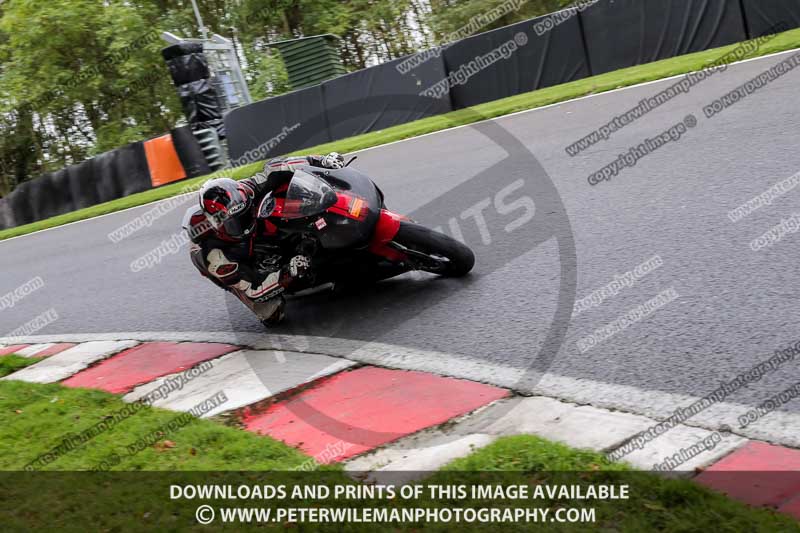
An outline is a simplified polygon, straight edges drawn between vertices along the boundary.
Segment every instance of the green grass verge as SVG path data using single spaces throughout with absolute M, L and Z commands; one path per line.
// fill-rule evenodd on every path
M 549 508 L 554 513 L 557 507 L 595 508 L 596 524 L 536 524 L 537 529 L 564 531 L 800 531 L 793 519 L 769 511 L 750 508 L 684 480 L 672 480 L 630 470 L 624 464 L 610 463 L 602 454 L 574 449 L 533 436 L 508 436 L 453 462 L 426 480 L 426 485 L 497 484 L 511 485 L 564 484 L 630 484 L 630 500 L 536 500 L 432 498 L 425 496 L 418 500 L 333 499 L 319 500 L 309 498 L 274 500 L 174 500 L 169 497 L 172 484 L 269 485 L 297 486 L 354 484 L 337 465 L 306 473 L 289 471 L 310 460 L 305 455 L 268 437 L 259 436 L 210 420 L 195 420 L 132 457 L 125 457 L 110 473 L 61 472 L 9 474 L 0 476 L 0 495 L 13 505 L 0 506 L 0 522 L 15 530 L 38 528 L 81 530 L 79 524 L 91 524 L 94 530 L 115 531 L 144 530 L 201 530 L 192 517 L 200 502 L 233 507 L 398 507 Z M 125 405 L 119 397 L 98 391 L 3 380 L 0 384 L 0 470 L 20 470 L 35 457 L 58 446 L 67 435 L 75 435 L 110 417 Z M 172 421 L 178 413 L 147 407 L 56 459 L 45 470 L 89 470 L 114 454 L 125 456 L 126 445 Z M 376 524 L 357 524 L 299 525 L 300 530 L 375 531 Z M 392 524 L 391 530 L 451 531 L 454 523 L 429 524 Z M 229 530 L 263 529 L 265 524 L 229 524 Z M 459 524 L 459 530 L 484 531 L 486 524 Z M 529 531 L 531 524 L 503 525 L 502 530 Z
M 112 470 L 145 470 L 168 471 L 201 470 L 279 470 L 293 468 L 308 460 L 307 456 L 292 448 L 274 440 L 220 424 L 212 420 L 197 419 L 173 432 L 168 432 L 155 444 L 134 455 L 127 454 L 126 447 L 174 420 L 180 414 L 157 408 L 143 408 L 77 448 L 62 454 L 41 470 L 92 470 L 105 462 L 115 462 Z M 111 417 L 126 406 L 120 397 L 100 391 L 13 381 L 0 381 L 0 470 L 21 470 L 38 456 L 60 445 L 66 436 L 78 434 Z M 116 455 L 121 461 L 108 461 Z
M 584 96 L 651 81 L 702 69 L 732 50 L 738 45 L 728 46 L 686 55 L 616 71 L 483 104 L 470 108 L 423 119 L 413 122 L 309 148 L 295 153 L 326 153 L 332 151 L 346 153 L 478 121 L 536 108 Z M 33 232 L 118 211 L 174 196 L 220 173 L 180 182 L 29 224 L 0 231 L 0 240 L 23 235 Z M 800 29 L 782 32 L 746 57 L 757 57 L 800 47 Z M 226 172 L 234 178 L 246 177 L 258 170 L 259 162 Z
M 42 358 L 30 357 L 32 358 L 27 358 L 13 354 L 0 356 L 0 378 L 4 377 L 16 371 L 31 365 L 43 359 Z
M 566 472 L 591 472 L 587 477 L 596 483 L 606 479 L 610 482 L 628 480 L 631 486 L 629 500 L 571 501 L 567 504 L 572 507 L 595 507 L 597 514 L 597 522 L 603 531 L 731 531 L 800 531 L 800 524 L 791 518 L 769 510 L 752 508 L 703 487 L 687 479 L 668 479 L 650 473 L 634 472 L 622 463 L 610 463 L 604 455 L 589 451 L 577 450 L 533 436 L 522 435 L 502 438 L 464 458 L 456 460 L 448 465 L 430 482 L 447 483 L 448 475 L 464 471 L 514 471 L 535 472 L 536 481 L 543 483 L 575 483 L 574 476 Z M 563 525 L 557 529 L 561 531 L 586 531 L 586 524 Z M 548 501 L 546 506 L 566 505 L 563 501 Z

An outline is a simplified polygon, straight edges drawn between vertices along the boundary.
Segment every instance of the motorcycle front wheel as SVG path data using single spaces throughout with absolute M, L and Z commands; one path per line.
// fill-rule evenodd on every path
M 399 231 L 391 242 L 395 248 L 407 254 L 416 269 L 448 277 L 463 277 L 471 271 L 475 262 L 474 252 L 464 244 L 448 236 L 414 223 L 406 222 L 401 222 Z

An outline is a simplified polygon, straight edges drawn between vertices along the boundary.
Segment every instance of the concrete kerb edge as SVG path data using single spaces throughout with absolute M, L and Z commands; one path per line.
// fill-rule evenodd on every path
M 575 407 L 585 406 L 612 413 L 621 413 L 645 417 L 651 420 L 653 425 L 663 421 L 666 417 L 647 413 L 635 412 L 620 406 L 601 401 L 594 403 L 586 399 L 567 395 L 547 393 L 539 390 L 526 391 L 511 389 L 516 373 L 509 368 L 477 362 L 472 373 L 482 374 L 489 369 L 498 372 L 491 381 L 484 377 L 460 374 L 454 375 L 451 364 L 444 362 L 452 359 L 452 355 L 436 352 L 427 352 L 379 343 L 362 344 L 355 341 L 308 336 L 270 335 L 254 333 L 200 332 L 126 332 L 106 334 L 73 334 L 39 335 L 16 339 L 14 343 L 29 344 L 56 342 L 76 342 L 131 340 L 141 342 L 168 342 L 227 343 L 236 345 L 242 350 L 255 350 L 278 351 L 288 354 L 301 354 L 320 355 L 353 361 L 358 364 L 408 371 L 421 371 L 442 376 L 482 383 L 509 390 L 512 395 L 504 400 L 519 398 L 547 398 Z M 672 429 L 683 427 L 712 431 L 723 431 L 748 440 L 757 440 L 780 446 L 800 449 L 800 442 L 788 442 L 772 438 L 757 429 L 748 428 L 742 431 L 695 420 L 688 420 Z M 443 361 L 435 368 L 419 369 L 413 359 L 422 359 Z M 469 419 L 475 411 L 444 423 L 446 425 Z M 390 351 L 401 354 L 387 359 L 380 356 Z M 0 345 L 9 343 L 9 339 L 0 337 Z M 725 404 L 747 410 L 746 406 L 735 404 Z M 275 346 L 293 346 L 293 349 L 279 349 Z M 497 379 L 497 375 L 507 373 L 505 378 Z M 478 411 L 499 403 L 492 402 Z M 631 439 L 625 439 L 615 450 Z M 571 379 L 561 376 L 554 376 L 561 379 Z

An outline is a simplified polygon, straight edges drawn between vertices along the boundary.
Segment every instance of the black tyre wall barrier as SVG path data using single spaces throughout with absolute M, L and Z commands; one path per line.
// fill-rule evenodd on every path
M 90 189 L 93 183 L 96 193 L 96 197 L 99 203 L 106 202 L 123 196 L 123 191 L 122 184 L 115 163 L 116 158 L 123 149 L 119 149 L 112 152 L 103 153 L 88 161 L 78 165 L 78 171 L 81 177 L 81 182 L 85 188 L 81 190 Z
M 151 188 L 150 175 L 142 143 L 137 142 L 115 150 L 101 154 L 90 160 L 50 173 L 22 183 L 4 199 L 5 211 L 2 217 L 12 227 L 33 222 L 112 200 Z
M 67 194 L 62 194 L 57 187 L 57 179 L 54 179 L 59 172 L 42 175 L 28 190 L 29 198 L 34 220 L 41 220 L 62 213 L 61 209 L 71 209 L 72 203 L 72 198 Z
M 63 170 L 50 174 L 52 184 L 58 200 L 58 205 L 54 207 L 53 212 L 59 214 L 78 209 L 72 190 L 69 174 Z
M 184 114 L 189 123 L 201 127 L 208 123 L 213 127 L 217 127 L 222 118 L 220 97 L 211 81 L 211 71 L 201 43 L 181 42 L 162 49 L 162 53 L 179 96 Z M 223 138 L 225 133 L 223 128 L 219 127 L 217 131 Z
M 60 171 L 66 174 L 74 204 L 74 209 L 80 209 L 101 203 L 100 197 L 97 188 L 92 182 L 92 178 L 91 167 L 84 167 L 85 164 L 72 165 Z
M 152 187 L 149 170 L 143 146 L 143 142 L 136 142 L 114 151 L 115 157 L 112 164 L 116 177 L 116 182 L 122 186 L 121 196 L 115 196 L 114 198 L 125 196 L 146 190 Z M 95 176 L 97 173 L 97 167 L 95 167 Z
M 34 210 L 29 198 L 32 188 L 35 188 L 34 182 L 35 180 L 20 183 L 6 198 L 8 207 L 15 225 L 19 225 L 34 221 Z
M 800 27 L 800 0 L 741 0 L 745 18 L 751 38 L 773 33 L 777 27 L 782 31 Z
M 0 199 L 0 229 L 22 225 L 116 199 L 153 188 L 153 184 L 143 142 L 136 142 L 106 153 L 100 154 L 91 159 L 22 183 L 4 199 Z M 197 142 L 188 127 L 173 129 L 173 141 L 177 155 L 186 172 L 186 177 L 194 177 L 210 173 L 208 166 Z
M 177 86 L 196 81 L 209 78 L 211 74 L 206 60 L 204 54 L 200 53 L 192 53 L 190 54 L 176 57 L 166 61 L 174 85 Z
M 186 172 L 187 177 L 191 178 L 209 174 L 211 170 L 198 142 L 189 126 L 185 126 L 171 130 L 172 139 L 177 153 L 182 165 Z
M 458 41 L 445 49 L 444 58 L 447 71 L 456 82 L 450 90 L 453 107 L 458 109 L 588 77 L 589 71 L 578 18 L 572 17 L 542 33 L 548 15 L 497 29 Z M 500 54 L 500 59 L 468 77 L 471 64 L 480 64 L 479 56 L 486 57 L 489 53 Z M 502 54 L 515 47 L 514 51 L 504 58 Z
M 177 87 L 178 93 L 184 114 L 189 122 L 193 124 L 217 121 L 222 118 L 218 103 L 218 97 L 210 79 L 202 79 L 184 84 Z
M 581 21 L 593 75 L 726 45 L 746 40 L 745 24 L 739 0 L 605 0 L 591 6 L 580 14 Z
M 203 53 L 203 46 L 201 43 L 191 42 L 181 42 L 166 47 L 161 50 L 162 56 L 166 62 L 179 57 L 195 53 Z
M 2 230 L 16 226 L 12 218 L 12 214 L 7 201 L 5 198 L 0 198 L 0 230 Z
M 22 183 L 5 198 L 0 199 L 0 229 L 14 227 L 99 204 L 153 188 L 154 184 L 143 142 L 136 142 L 108 152 L 100 154 L 91 159 Z M 211 172 L 198 143 L 189 126 L 172 130 L 172 143 L 186 177 L 197 177 Z

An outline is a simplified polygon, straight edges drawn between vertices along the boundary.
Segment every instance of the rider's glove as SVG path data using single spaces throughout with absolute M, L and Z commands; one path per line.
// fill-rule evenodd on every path
M 322 158 L 321 163 L 324 168 L 335 169 L 340 169 L 344 167 L 344 159 L 341 155 L 336 152 L 332 152 Z
M 310 258 L 306 256 L 302 255 L 297 255 L 290 260 L 289 265 L 289 273 L 292 278 L 296 278 L 301 277 L 306 274 L 311 265 Z

